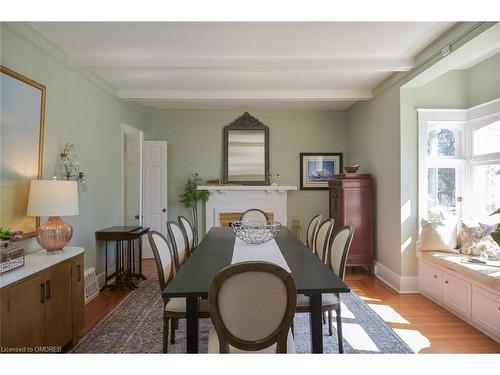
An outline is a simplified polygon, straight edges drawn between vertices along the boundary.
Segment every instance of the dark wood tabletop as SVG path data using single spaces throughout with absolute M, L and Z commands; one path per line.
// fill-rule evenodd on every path
M 235 236 L 232 228 L 212 228 L 207 234 L 186 262 L 162 293 L 164 298 L 187 297 L 187 321 L 188 334 L 187 352 L 197 352 L 198 328 L 197 318 L 198 314 L 198 297 L 207 297 L 210 284 L 218 272 L 231 264 L 235 240 Z M 283 227 L 275 239 L 291 271 L 298 293 L 310 296 L 311 310 L 312 352 L 322 352 L 322 327 L 321 294 L 326 293 L 345 293 L 350 292 L 349 288 L 328 266 L 324 264 L 288 229 Z M 196 319 L 192 314 L 196 313 Z

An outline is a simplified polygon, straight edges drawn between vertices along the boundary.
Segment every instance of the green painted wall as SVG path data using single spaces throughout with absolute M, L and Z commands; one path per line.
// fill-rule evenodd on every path
M 350 164 L 361 163 L 359 173 L 371 173 L 375 179 L 376 211 L 375 229 L 376 237 L 376 259 L 394 272 L 399 273 L 401 266 L 399 253 L 394 250 L 399 248 L 400 240 L 400 219 L 399 212 L 400 180 L 399 135 L 400 111 L 399 104 L 399 87 L 394 87 L 366 102 L 360 102 L 351 107 L 347 113 L 349 146 L 348 151 L 348 160 Z
M 469 108 L 477 105 L 494 99 L 500 97 L 500 52 L 494 56 L 468 69 L 466 77 L 468 91 L 467 92 L 467 104 Z
M 168 203 L 169 219 L 176 219 L 178 214 L 189 214 L 178 202 L 179 195 L 182 191 L 184 182 L 193 172 L 199 172 L 203 179 L 222 178 L 223 127 L 241 115 L 246 110 L 148 110 L 146 123 L 147 123 L 146 139 L 168 140 Z M 270 127 L 270 171 L 281 174 L 280 185 L 299 185 L 299 152 L 347 152 L 347 138 L 344 112 L 330 111 L 268 111 L 257 110 L 248 112 Z M 301 223 L 303 236 L 310 218 L 319 212 L 328 217 L 328 191 L 302 191 L 288 192 L 288 214 L 290 219 L 298 218 Z
M 115 96 L 92 83 L 81 74 L 55 59 L 17 32 L 6 25 L 1 25 L 1 64 L 17 72 L 47 86 L 43 179 L 50 179 L 56 172 L 56 165 L 58 154 L 66 142 L 74 143 L 84 172 L 88 175 L 88 191 L 79 191 L 80 215 L 63 219 L 74 226 L 74 235 L 71 244 L 86 248 L 85 259 L 86 268 L 97 264 L 99 273 L 102 263 L 101 251 L 97 260 L 96 253 L 97 245 L 94 238 L 95 230 L 121 222 L 120 168 L 121 158 L 121 136 L 120 123 L 124 122 L 136 127 L 142 127 L 144 112 L 134 105 L 122 102 Z M 36 248 L 37 244 L 32 239 L 24 242 L 25 248 Z

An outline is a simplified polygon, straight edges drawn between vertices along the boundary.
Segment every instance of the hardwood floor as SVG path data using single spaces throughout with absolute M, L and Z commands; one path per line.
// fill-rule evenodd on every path
M 491 339 L 446 310 L 419 294 L 398 294 L 374 277 L 361 274 L 348 274 L 345 279 L 351 288 L 373 308 L 416 352 L 423 353 L 500 353 L 500 344 Z M 97 297 L 86 306 L 85 324 L 82 335 L 87 333 L 113 310 L 130 292 L 129 290 L 115 291 L 106 290 Z M 147 277 L 156 274 L 156 266 L 154 260 L 144 260 L 143 265 L 143 271 Z

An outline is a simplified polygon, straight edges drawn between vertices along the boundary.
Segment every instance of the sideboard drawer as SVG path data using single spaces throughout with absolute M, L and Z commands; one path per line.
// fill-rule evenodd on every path
M 419 283 L 420 288 L 423 292 L 428 294 L 440 301 L 442 296 L 441 289 L 442 272 L 438 269 L 422 261 L 419 261 Z
M 443 304 L 449 307 L 464 317 L 470 319 L 471 313 L 471 285 L 470 283 L 458 278 L 447 272 L 442 272 L 442 300 Z
M 472 321 L 482 326 L 491 331 L 500 338 L 500 297 L 493 294 L 479 287 L 473 286 L 472 291 Z

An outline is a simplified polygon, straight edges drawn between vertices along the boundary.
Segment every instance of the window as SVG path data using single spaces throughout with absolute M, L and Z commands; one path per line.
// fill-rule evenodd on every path
M 473 179 L 474 205 L 476 208 L 476 215 L 481 216 L 489 214 L 500 208 L 500 164 L 491 164 L 489 165 L 473 166 Z
M 449 213 L 456 214 L 456 194 L 457 190 L 456 183 L 456 168 L 428 168 L 428 217 L 439 217 L 440 212 L 444 210 Z
M 500 208 L 500 99 L 466 110 L 418 110 L 419 128 L 419 214 L 421 218 L 439 220 L 442 212 L 463 216 L 485 217 Z
M 485 126 L 478 129 L 473 132 L 473 155 L 482 155 L 500 152 L 500 120 Z

